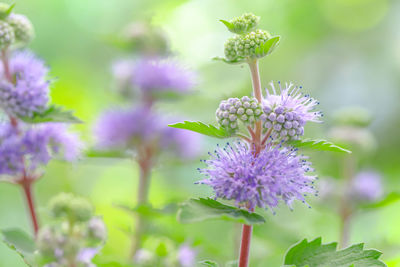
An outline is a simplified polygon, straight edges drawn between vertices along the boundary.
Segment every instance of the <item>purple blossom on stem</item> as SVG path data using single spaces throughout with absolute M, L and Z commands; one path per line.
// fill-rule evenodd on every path
M 12 83 L 4 78 L 4 70 L 2 67 L 0 70 L 3 76 L 0 82 L 0 105 L 9 115 L 24 116 L 31 116 L 35 112 L 41 112 L 46 108 L 49 100 L 49 82 L 46 78 L 48 70 L 43 61 L 39 59 L 32 53 L 28 51 L 16 52 L 10 59 L 9 62 L 10 71 L 15 83 Z
M 143 59 L 135 64 L 133 72 L 133 77 L 132 81 L 134 85 L 138 87 L 146 94 L 150 94 L 154 92 L 172 91 L 180 93 L 186 93 L 192 88 L 194 81 L 194 74 L 178 64 L 177 61 L 156 59 Z
M 34 173 L 39 166 L 45 165 L 54 157 L 60 157 L 69 161 L 75 160 L 80 154 L 82 144 L 77 136 L 68 132 L 66 125 L 51 123 L 39 125 L 35 127 L 29 128 L 25 125 L 21 125 L 19 130 L 9 124 L 3 124 L 0 128 L 0 153 L 2 156 L 0 159 L 0 175 L 20 176 L 23 172 Z
M 283 89 L 280 82 L 278 82 L 278 91 L 275 87 L 274 83 L 271 83 L 271 92 L 266 89 L 266 96 L 263 100 L 262 104 L 264 113 L 260 117 L 264 124 L 264 128 L 273 129 L 271 135 L 274 138 L 282 138 L 284 141 L 290 138 L 297 139 L 304 134 L 304 126 L 308 121 L 317 122 L 321 122 L 320 118 L 323 116 L 321 112 L 314 111 L 315 106 L 319 104 L 319 102 L 308 95 L 304 95 L 299 91 L 303 88 L 292 85 L 287 83 Z
M 380 174 L 374 171 L 362 171 L 356 175 L 352 181 L 351 188 L 351 195 L 357 199 L 363 201 L 375 201 L 382 197 L 384 192 L 382 182 L 382 178 Z
M 291 208 L 292 201 L 295 199 L 305 202 L 304 196 L 309 193 L 316 194 L 313 183 L 315 176 L 307 176 L 306 173 L 313 170 L 310 166 L 310 162 L 306 161 L 306 157 L 301 155 L 297 155 L 296 150 L 268 143 L 265 149 L 255 156 L 252 150 L 247 145 L 240 143 L 236 143 L 232 145 L 228 144 L 225 148 L 218 148 L 213 155 L 210 153 L 211 159 L 204 161 L 208 166 L 206 169 L 199 169 L 200 173 L 204 174 L 207 178 L 198 183 L 210 185 L 214 189 L 216 197 L 231 200 L 235 200 L 237 206 L 247 206 L 250 210 L 258 206 L 262 208 L 269 207 L 272 211 L 277 205 L 281 199 Z

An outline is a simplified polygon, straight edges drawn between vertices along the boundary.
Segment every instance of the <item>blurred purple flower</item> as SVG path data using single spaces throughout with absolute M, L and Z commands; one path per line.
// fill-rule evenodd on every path
M 183 244 L 183 245 L 179 247 L 178 254 L 178 260 L 181 267 L 190 267 L 195 266 L 195 262 L 197 254 L 197 251 L 186 244 Z
M 9 115 L 24 116 L 31 116 L 35 112 L 41 112 L 46 108 L 49 100 L 49 82 L 46 78 L 48 70 L 43 61 L 39 59 L 32 53 L 28 51 L 22 51 L 14 54 L 10 59 L 9 63 L 11 76 L 15 77 L 15 84 L 11 83 L 4 78 L 5 73 L 3 67 L 0 68 L 3 78 L 0 83 L 0 105 Z
M 293 86 L 293 84 L 286 84 L 284 89 L 279 81 L 278 83 L 278 91 L 275 87 L 274 83 L 271 83 L 272 92 L 266 90 L 267 95 L 263 100 L 262 105 L 264 113 L 260 117 L 266 128 L 273 128 L 271 135 L 274 138 L 284 138 L 282 139 L 292 138 L 296 139 L 304 134 L 304 127 L 307 121 L 317 122 L 321 122 L 322 113 L 318 111 L 314 111 L 315 106 L 319 104 L 319 102 L 308 95 L 303 95 L 300 91 L 302 87 Z
M 34 172 L 37 167 L 47 164 L 51 158 L 59 156 L 66 160 L 71 161 L 77 158 L 80 154 L 82 144 L 77 136 L 68 132 L 66 125 L 51 123 L 30 127 L 23 125 L 18 130 L 9 124 L 0 125 L 0 174 L 15 176 L 20 175 L 24 170 L 30 173 Z
M 96 265 L 92 263 L 92 260 L 97 253 L 98 253 L 100 249 L 98 248 L 84 248 L 80 250 L 76 258 L 77 261 L 86 265 L 87 267 L 96 266 Z
M 130 110 L 111 110 L 102 114 L 95 125 L 94 130 L 94 134 L 96 137 L 96 145 L 101 149 L 135 149 L 141 144 L 148 143 L 152 143 L 157 150 L 166 150 L 174 152 L 179 156 L 183 158 L 195 156 L 199 150 L 199 136 L 195 134 L 182 130 L 169 127 L 166 119 L 155 113 L 150 109 L 146 107 L 141 107 Z
M 352 181 L 351 189 L 351 193 L 356 199 L 364 201 L 375 201 L 382 197 L 384 192 L 382 182 L 382 178 L 380 174 L 374 171 L 362 171 L 356 175 Z
M 191 89 L 194 83 L 194 79 L 195 75 L 180 65 L 176 61 L 156 59 L 143 59 L 135 64 L 133 72 L 133 77 L 132 81 L 134 85 L 138 87 L 145 93 L 149 93 L 163 91 L 173 91 L 181 93 L 184 93 Z
M 263 208 L 269 207 L 272 211 L 278 204 L 279 200 L 283 200 L 291 209 L 294 198 L 306 203 L 304 196 L 309 193 L 316 193 L 313 184 L 315 176 L 307 176 L 306 173 L 313 170 L 305 157 L 296 154 L 296 150 L 270 144 L 255 157 L 247 145 L 240 143 L 236 143 L 232 145 L 228 144 L 224 149 L 218 148 L 213 155 L 210 153 L 211 159 L 204 161 L 209 166 L 205 169 L 199 169 L 200 173 L 204 174 L 207 178 L 198 183 L 210 185 L 214 190 L 217 198 L 223 198 L 229 200 L 235 200 L 238 206 L 246 204 L 249 209 L 253 209 L 256 206 Z

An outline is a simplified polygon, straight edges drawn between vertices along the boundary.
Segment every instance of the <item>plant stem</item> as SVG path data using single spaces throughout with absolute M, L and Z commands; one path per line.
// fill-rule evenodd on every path
M 29 211 L 35 236 L 37 236 L 39 230 L 39 226 L 34 203 L 32 188 L 32 181 L 24 175 L 23 179 L 19 182 L 19 183 L 22 187 L 26 201 Z
M 246 225 L 244 224 L 242 228 L 242 233 L 240 249 L 239 260 L 239 267 L 249 267 L 249 259 L 251 239 L 253 227 L 250 225 Z M 253 89 L 253 94 L 256 99 L 260 104 L 262 101 L 262 97 L 261 84 L 257 59 L 253 59 L 248 62 L 251 74 Z M 262 126 L 261 121 L 255 121 L 255 130 L 248 127 L 249 132 L 252 137 L 251 143 L 254 147 L 253 155 L 257 156 L 261 152 L 262 146 Z M 251 213 L 254 210 L 250 209 Z
M 11 83 L 13 83 L 13 81 L 9 66 L 8 55 L 8 50 L 7 48 L 3 48 L 1 52 L 2 61 L 3 65 L 5 78 Z
M 148 203 L 148 197 L 151 177 L 152 157 L 152 151 L 150 147 L 145 146 L 142 151 L 140 156 L 138 160 L 140 172 L 139 179 L 139 183 L 137 195 L 137 205 L 144 205 Z M 136 219 L 135 233 L 132 237 L 132 242 L 130 256 L 132 260 L 137 251 L 141 246 L 142 236 L 144 232 L 146 224 L 146 220 L 139 214 L 137 214 Z
M 248 267 L 249 261 L 250 247 L 252 231 L 252 226 L 250 225 L 245 225 L 244 223 L 242 230 L 242 236 L 240 249 L 239 262 L 239 267 Z

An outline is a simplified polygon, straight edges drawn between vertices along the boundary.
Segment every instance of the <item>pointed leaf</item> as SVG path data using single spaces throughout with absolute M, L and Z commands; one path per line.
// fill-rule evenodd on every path
M 14 3 L 10 5 L 8 9 L 5 13 L 7 16 L 10 15 L 16 4 L 17 3 Z
M 36 123 L 51 122 L 75 123 L 82 123 L 82 121 L 73 115 L 73 111 L 68 110 L 64 110 L 63 108 L 59 106 L 51 105 L 48 109 L 40 113 L 34 113 L 32 117 L 21 117 L 22 120 L 28 123 L 32 123 L 32 124 Z
M 265 223 L 265 219 L 260 215 L 255 213 L 251 213 L 247 210 L 241 209 L 223 204 L 215 200 L 209 198 L 207 199 L 201 198 L 199 199 L 191 199 L 187 202 L 182 205 L 178 211 L 178 220 L 182 223 L 189 223 L 198 222 L 211 219 L 215 219 L 231 221 L 243 224 L 251 225 L 256 224 L 260 224 Z
M 216 57 L 212 58 L 212 60 L 219 61 L 221 61 L 227 64 L 235 65 L 242 64 L 248 62 L 243 58 L 239 57 L 233 60 L 231 60 L 221 57 Z
M 205 124 L 201 122 L 185 121 L 182 123 L 178 123 L 167 125 L 174 128 L 176 128 L 188 130 L 199 133 L 205 135 L 218 138 L 228 138 L 232 136 L 232 133 L 228 131 L 223 128 L 218 128 L 212 125 Z
M 21 230 L 17 229 L 9 229 L 5 230 L 1 230 L 1 232 L 3 236 L 3 242 L 10 248 L 20 255 L 25 262 L 28 266 L 32 266 L 33 258 L 33 254 L 35 250 L 35 244 L 33 239 L 27 234 Z
M 396 202 L 400 200 L 400 193 L 398 192 L 391 192 L 383 199 L 375 203 L 365 204 L 366 205 L 361 205 L 360 208 L 365 209 L 375 209 L 387 206 Z
M 199 263 L 201 266 L 214 267 L 219 267 L 219 264 L 213 261 L 209 260 L 202 260 L 204 261 L 200 261 Z
M 274 36 L 276 37 L 272 37 L 255 49 L 256 57 L 260 58 L 265 56 L 268 55 L 273 52 L 273 51 L 278 45 L 280 40 L 280 36 Z
M 387 265 L 378 259 L 382 253 L 373 249 L 363 250 L 364 244 L 356 244 L 342 250 L 336 250 L 337 243 L 321 244 L 321 237 L 309 242 L 305 239 L 291 247 L 286 254 L 284 264 L 290 266 L 303 267 L 307 266 L 312 267 L 326 267 L 330 266 L 341 267 L 380 267 Z
M 232 32 L 234 29 L 234 25 L 231 23 L 225 20 L 221 20 L 223 19 L 219 20 L 226 26 L 228 30 Z
M 288 142 L 289 145 L 292 145 L 296 147 L 303 148 L 307 148 L 322 151 L 331 151 L 338 152 L 353 153 L 349 150 L 334 144 L 331 142 L 324 140 L 321 139 L 317 140 L 307 139 L 303 139 L 305 140 L 293 140 Z

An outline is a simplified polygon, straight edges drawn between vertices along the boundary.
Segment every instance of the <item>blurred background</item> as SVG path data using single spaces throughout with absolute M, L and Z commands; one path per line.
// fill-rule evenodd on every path
M 218 19 L 228 19 L 246 12 L 252 12 L 261 17 L 260 27 L 282 37 L 280 45 L 274 53 L 261 61 L 260 71 L 263 86 L 267 87 L 270 81 L 287 81 L 303 86 L 305 91 L 320 101 L 320 108 L 325 115 L 323 124 L 307 125 L 306 136 L 315 138 L 326 137 L 341 139 L 331 130 L 337 127 L 334 115 L 339 109 L 350 106 L 359 106 L 369 111 L 372 123 L 365 130 L 370 138 L 361 145 L 354 145 L 352 156 L 329 153 L 309 153 L 321 181 L 328 180 L 340 184 L 346 169 L 343 162 L 354 161 L 353 170 L 373 169 L 381 174 L 384 193 L 377 205 L 361 205 L 353 215 L 350 226 L 350 243 L 362 242 L 383 252 L 383 259 L 390 266 L 400 266 L 400 201 L 396 202 L 400 186 L 400 116 L 400 75 L 400 1 L 378 0 L 257 0 L 250 1 L 229 0 L 112 0 L 79 0 L 37 1 L 17 0 L 15 11 L 27 15 L 35 25 L 36 37 L 30 48 L 48 63 L 53 78 L 52 101 L 73 110 L 86 123 L 76 126 L 90 149 L 92 142 L 92 125 L 103 110 L 123 102 L 115 92 L 111 69 L 112 62 L 127 56 L 129 52 L 119 47 L 116 37 L 131 21 L 144 21 L 165 32 L 172 55 L 199 74 L 195 93 L 173 102 L 163 102 L 156 107 L 181 118 L 215 123 L 214 114 L 220 101 L 229 97 L 248 95 L 252 87 L 248 68 L 211 61 L 214 56 L 223 56 L 223 42 L 232 35 Z M 109 238 L 101 256 L 95 259 L 99 266 L 119 266 L 105 263 L 127 257 L 129 249 L 129 238 L 126 233 L 134 221 L 130 215 L 114 206 L 118 204 L 133 204 L 136 198 L 137 168 L 133 160 L 88 157 L 73 165 L 61 162 L 51 162 L 45 175 L 37 184 L 35 190 L 38 207 L 44 207 L 52 196 L 61 191 L 73 192 L 89 198 L 107 223 Z M 313 239 L 322 235 L 323 242 L 331 242 L 340 240 L 341 222 L 339 200 L 328 196 L 341 191 L 336 187 L 329 187 L 325 196 L 308 198 L 312 209 L 300 203 L 295 203 L 293 212 L 283 205 L 274 216 L 268 211 L 261 211 L 267 218 L 267 224 L 255 227 L 252 248 L 252 266 L 280 266 L 285 252 L 290 245 L 304 238 Z M 188 225 L 177 224 L 174 216 L 157 218 L 154 228 L 163 237 L 178 243 L 190 242 L 198 253 L 197 259 L 214 259 L 221 263 L 236 259 L 235 236 L 239 228 L 234 223 L 213 221 Z M 168 161 L 161 158 L 153 174 L 150 198 L 154 206 L 159 207 L 172 202 L 181 202 L 191 197 L 211 196 L 211 190 L 193 183 L 201 178 L 195 169 L 202 166 L 198 159 L 185 164 Z M 0 184 L 0 228 L 17 227 L 31 231 L 20 189 L 10 184 Z M 0 266 L 24 266 L 22 260 L 4 245 L 0 243 Z M 205 159 L 207 151 L 213 151 L 217 140 L 204 138 L 201 157 Z M 39 208 L 42 221 L 46 221 L 46 213 Z M 393 201 L 380 201 L 390 194 Z M 339 141 L 346 142 L 346 136 Z

